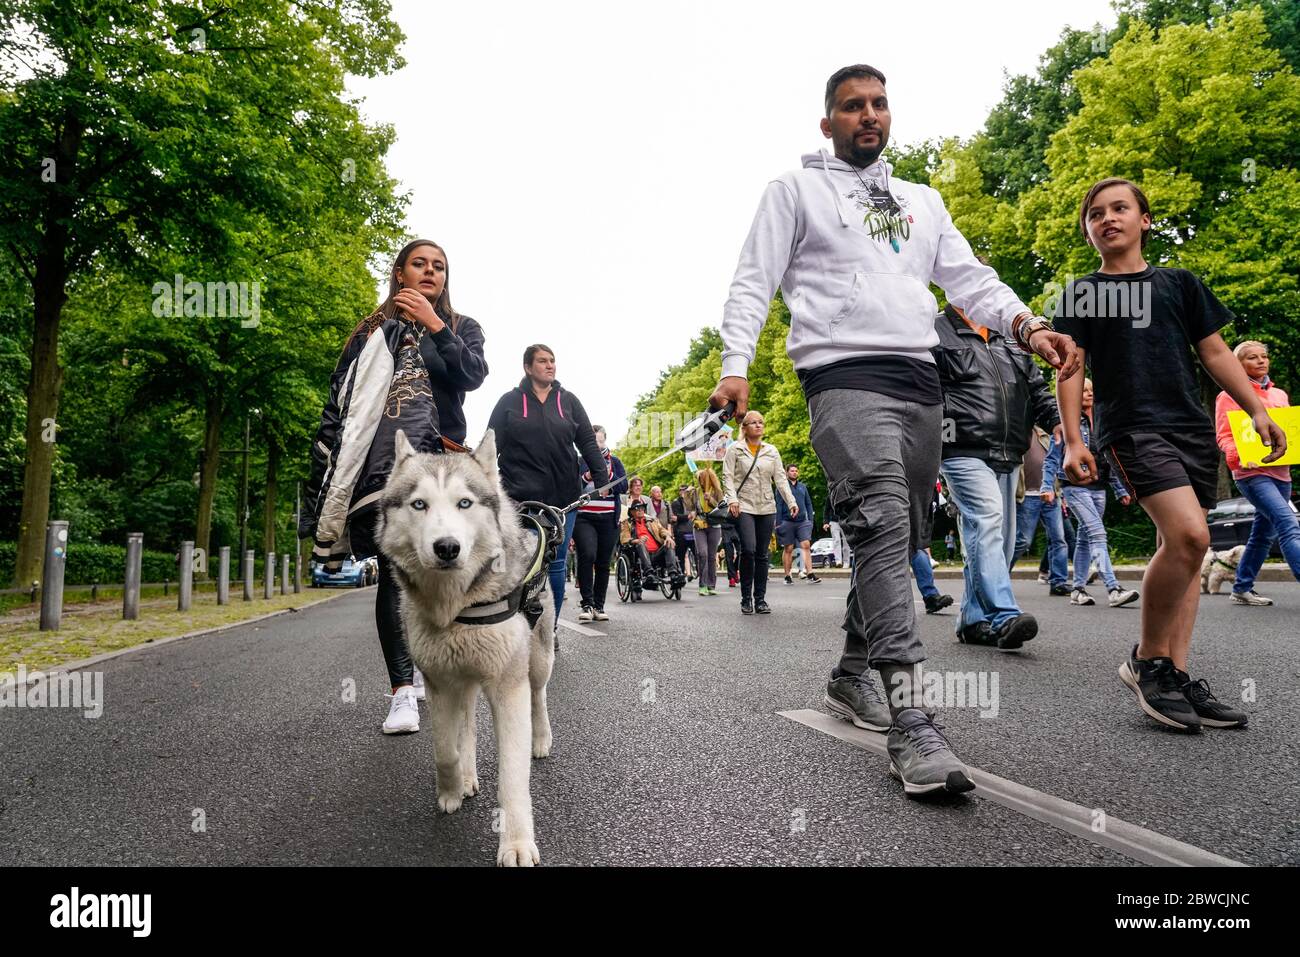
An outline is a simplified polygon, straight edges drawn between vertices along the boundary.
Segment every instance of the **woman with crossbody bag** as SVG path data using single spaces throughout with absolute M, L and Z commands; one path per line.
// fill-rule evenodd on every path
M 773 533 L 776 514 L 774 486 L 795 518 L 800 510 L 792 495 L 779 452 L 771 444 L 761 441 L 765 423 L 762 414 L 751 408 L 744 417 L 741 440 L 728 447 L 723 464 L 724 486 L 731 514 L 736 520 L 741 543 L 740 569 L 742 614 L 770 614 L 771 610 L 765 599 L 769 568 L 768 545 Z

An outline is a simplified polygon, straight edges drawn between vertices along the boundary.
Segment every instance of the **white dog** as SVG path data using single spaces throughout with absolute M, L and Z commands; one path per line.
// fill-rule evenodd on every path
M 499 758 L 498 802 L 502 812 L 497 864 L 527 866 L 539 863 L 529 790 L 530 757 L 547 757 L 552 739 L 546 703 L 546 686 L 553 666 L 555 616 L 537 537 L 522 527 L 517 509 L 500 485 L 493 431 L 489 430 L 474 453 L 417 454 L 401 430 L 396 434 L 396 460 L 382 498 L 378 541 L 392 563 L 402 593 L 401 612 L 411 656 L 425 677 L 433 731 L 439 808 L 451 814 L 479 790 L 475 749 L 476 707 L 481 688 L 491 708 Z
M 1203 560 L 1200 573 L 1202 594 L 1219 594 L 1223 581 L 1235 578 L 1236 571 L 1245 550 L 1245 545 L 1239 545 L 1225 551 L 1216 552 L 1211 548 L 1207 552 Z

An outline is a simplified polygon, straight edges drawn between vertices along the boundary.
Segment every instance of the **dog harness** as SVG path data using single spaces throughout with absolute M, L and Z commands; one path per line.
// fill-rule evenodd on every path
M 1218 553 L 1215 553 L 1211 564 L 1217 564 L 1229 570 L 1235 571 L 1238 566 L 1229 564 L 1220 558 Z
M 455 620 L 459 624 L 480 625 L 497 624 L 508 620 L 521 611 L 528 621 L 530 629 L 535 627 L 543 612 L 543 608 L 540 597 L 547 581 L 547 571 L 558 546 L 558 538 L 547 533 L 544 525 L 531 515 L 523 514 L 522 518 L 536 526 L 536 541 L 533 559 L 520 584 L 500 599 L 471 605 L 462 610 Z

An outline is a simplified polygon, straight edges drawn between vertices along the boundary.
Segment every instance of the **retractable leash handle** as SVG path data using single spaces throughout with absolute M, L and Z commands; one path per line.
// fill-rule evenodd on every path
M 724 427 L 726 423 L 735 413 L 735 403 L 729 402 L 720 409 L 705 411 L 685 425 L 677 436 L 676 450 L 696 450 L 705 444 Z

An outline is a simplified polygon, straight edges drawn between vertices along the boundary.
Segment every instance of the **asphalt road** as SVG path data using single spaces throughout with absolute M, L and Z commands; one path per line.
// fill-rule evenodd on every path
M 495 757 L 486 706 L 480 707 L 480 794 L 452 817 L 436 813 L 432 735 L 383 736 L 385 674 L 373 623 L 373 588 L 298 613 L 126 655 L 96 666 L 104 674 L 105 706 L 98 720 L 64 709 L 0 711 L 0 864 L 492 864 Z M 839 650 L 844 581 L 784 586 L 777 578 L 769 591 L 775 615 L 741 617 L 737 593 L 670 603 L 656 596 L 634 607 L 611 604 L 612 619 L 581 634 L 565 627 L 550 697 L 555 743 L 551 759 L 533 763 L 532 792 L 543 865 L 832 864 L 1132 865 L 1133 858 L 985 799 L 971 796 L 924 803 L 906 799 L 879 756 L 777 714 L 819 707 L 825 680 Z M 955 644 L 952 613 L 922 619 L 931 669 L 998 674 L 998 716 L 982 718 L 976 708 L 941 708 L 941 718 L 962 757 L 975 767 L 1236 861 L 1253 864 L 1300 864 L 1299 792 L 1300 585 L 1269 584 L 1278 605 L 1263 609 L 1231 607 L 1226 597 L 1203 598 L 1192 667 L 1224 698 L 1240 699 L 1243 682 L 1254 682 L 1250 729 L 1184 736 L 1162 731 L 1140 713 L 1115 671 L 1137 634 L 1137 609 L 1073 608 L 1032 582 L 1017 582 L 1016 593 L 1044 630 L 1019 656 Z

